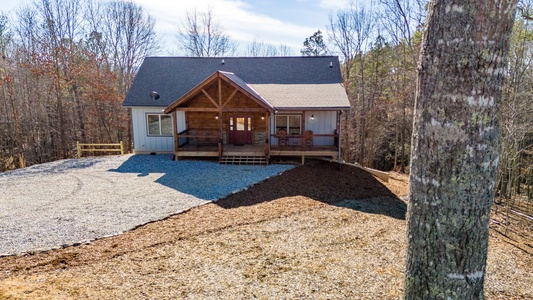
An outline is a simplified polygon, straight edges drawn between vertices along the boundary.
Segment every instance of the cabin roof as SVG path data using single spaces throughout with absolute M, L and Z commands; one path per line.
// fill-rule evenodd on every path
M 217 71 L 221 71 L 239 86 L 276 108 L 297 108 L 327 107 L 341 109 L 349 108 L 349 102 L 343 87 L 338 56 L 306 56 L 304 57 L 224 57 L 208 58 L 186 57 L 146 57 L 140 68 L 134 81 L 123 103 L 124 106 L 155 106 L 166 107 L 182 97 Z M 151 91 L 156 91 L 161 98 L 155 100 L 150 97 Z
M 270 106 L 267 100 L 263 97 L 254 89 L 247 83 L 242 79 L 233 73 L 232 72 L 228 72 L 220 71 L 220 73 L 224 75 L 230 80 L 246 91 L 254 96 L 260 100 L 264 102 Z
M 270 103 L 270 105 L 280 110 L 296 110 L 304 108 L 309 109 L 323 110 L 336 109 L 344 109 L 350 107 L 344 87 L 339 83 L 328 83 L 324 84 L 251 84 L 251 87 L 255 90 Z

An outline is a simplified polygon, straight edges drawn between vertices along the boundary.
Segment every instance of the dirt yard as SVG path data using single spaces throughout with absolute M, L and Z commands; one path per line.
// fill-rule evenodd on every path
M 194 208 L 187 212 L 143 226 L 119 236 L 98 240 L 90 244 L 30 255 L 0 258 L 0 299 L 148 299 L 398 299 L 402 296 L 406 238 L 406 203 L 401 200 L 407 193 L 407 177 L 395 174 L 389 183 L 381 182 L 360 169 L 343 166 L 339 173 L 337 165 L 311 160 L 308 165 L 293 169 L 215 203 Z M 511 244 L 495 232 L 491 232 L 486 287 L 487 299 L 533 299 L 531 272 L 533 265 L 532 252 L 528 249 Z

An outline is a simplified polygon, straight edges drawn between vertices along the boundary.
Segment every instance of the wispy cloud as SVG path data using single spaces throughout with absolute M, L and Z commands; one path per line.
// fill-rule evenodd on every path
M 254 12 L 252 7 L 248 2 L 237 0 L 199 0 L 192 2 L 187 1 L 171 2 L 164 0 L 136 0 L 144 9 L 157 19 L 156 30 L 166 45 L 166 47 L 170 52 L 177 49 L 176 33 L 178 26 L 181 26 L 187 12 L 196 8 L 200 11 L 206 10 L 208 6 L 212 7 L 215 16 L 231 37 L 244 47 L 255 38 L 274 45 L 284 44 L 294 49 L 294 54 L 298 54 L 298 51 L 304 38 L 317 29 L 306 26 L 296 24 L 297 23 Z
M 348 7 L 350 2 L 352 1 L 348 0 L 320 0 L 319 2 L 319 6 L 322 8 L 330 10 L 336 10 Z

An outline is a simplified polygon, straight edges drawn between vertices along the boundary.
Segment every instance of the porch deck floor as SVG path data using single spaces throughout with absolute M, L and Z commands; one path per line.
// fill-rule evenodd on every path
M 281 147 L 272 145 L 270 151 L 270 156 L 329 156 L 336 157 L 338 152 L 338 148 L 334 146 L 320 146 L 306 147 L 304 148 L 300 146 L 287 146 Z M 242 145 L 238 146 L 229 144 L 223 146 L 223 156 L 265 156 L 265 145 Z M 183 145 L 177 151 L 178 156 L 218 156 L 218 146 Z
M 240 146 L 232 145 L 223 145 L 223 156 L 265 156 L 265 145 L 244 145 Z M 188 145 L 184 145 L 179 148 L 177 152 L 178 156 L 218 156 L 218 146 L 208 146 Z

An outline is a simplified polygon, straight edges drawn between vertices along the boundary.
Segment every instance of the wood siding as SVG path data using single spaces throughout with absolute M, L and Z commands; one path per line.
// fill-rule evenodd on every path
M 187 128 L 192 131 L 199 130 L 211 130 L 222 131 L 223 141 L 224 144 L 228 143 L 228 134 L 230 126 L 229 121 L 231 116 L 235 116 L 252 117 L 252 132 L 253 140 L 252 144 L 264 144 L 267 128 L 266 122 L 267 111 L 258 103 L 240 91 L 236 91 L 236 88 L 223 81 L 220 81 L 221 85 L 220 91 L 222 96 L 219 98 L 219 91 L 218 82 L 208 85 L 177 109 L 178 111 L 185 112 Z M 220 106 L 222 106 L 223 112 L 219 119 L 215 119 L 219 114 Z M 260 118 L 265 117 L 265 119 Z

